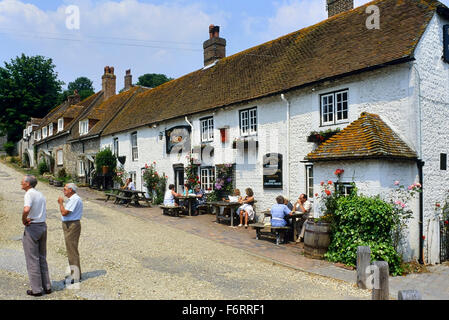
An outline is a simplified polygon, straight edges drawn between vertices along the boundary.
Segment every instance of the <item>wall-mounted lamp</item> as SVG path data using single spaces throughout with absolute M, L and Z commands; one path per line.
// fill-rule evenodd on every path
M 164 133 L 163 132 L 159 132 L 159 140 L 163 140 Z
M 157 124 L 153 124 L 152 128 L 153 126 L 153 128 L 157 128 L 158 125 Z

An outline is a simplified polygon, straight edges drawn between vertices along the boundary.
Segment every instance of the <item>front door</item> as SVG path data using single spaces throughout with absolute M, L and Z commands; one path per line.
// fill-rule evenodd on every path
M 178 193 L 183 193 L 184 191 L 184 168 L 182 167 L 174 167 L 174 172 L 175 182 L 174 180 L 175 187 L 175 191 Z

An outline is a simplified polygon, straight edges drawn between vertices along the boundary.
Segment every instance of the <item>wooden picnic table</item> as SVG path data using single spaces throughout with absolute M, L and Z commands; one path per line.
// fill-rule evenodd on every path
M 218 201 L 215 201 L 211 202 L 207 202 L 206 204 L 210 205 L 217 208 L 216 213 L 216 220 L 218 224 L 219 220 L 220 207 L 226 208 L 230 208 L 231 214 L 231 219 L 230 217 L 231 223 L 231 227 L 235 226 L 234 225 L 233 220 L 234 222 L 234 217 L 235 209 L 242 205 L 242 204 L 238 202 Z
M 189 216 L 193 215 L 192 214 L 192 203 L 197 200 L 197 196 L 192 194 L 191 195 L 185 196 L 181 196 L 177 197 L 177 199 L 182 200 L 187 200 L 188 202 L 188 208 Z
M 305 213 L 297 211 L 293 211 L 291 216 L 288 217 L 292 219 L 293 234 L 293 238 L 295 242 L 296 241 L 298 236 L 297 228 L 297 224 L 298 220 L 302 219 Z M 271 217 L 271 211 L 269 210 L 265 210 L 267 211 L 263 211 L 265 217 Z
M 108 201 L 111 196 L 116 198 L 115 199 L 114 204 L 118 204 L 121 199 L 126 205 L 127 208 L 133 200 L 136 205 L 140 205 L 139 201 L 140 201 L 144 200 L 150 208 L 151 206 L 148 200 L 145 195 L 144 191 L 133 190 L 119 189 L 113 188 L 111 193 L 106 193 L 107 199 L 104 201 Z

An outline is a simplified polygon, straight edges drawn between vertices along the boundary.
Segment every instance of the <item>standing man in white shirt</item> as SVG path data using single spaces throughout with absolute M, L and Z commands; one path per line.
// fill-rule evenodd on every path
M 79 252 L 78 247 L 81 230 L 81 225 L 80 221 L 83 213 L 83 202 L 76 192 L 77 192 L 77 186 L 73 183 L 69 183 L 64 186 L 63 193 L 68 199 L 68 200 L 64 207 L 64 201 L 63 197 L 59 197 L 58 200 L 62 217 L 62 225 L 65 241 L 68 259 L 71 271 L 72 283 L 77 282 L 81 279 L 81 272 Z
M 47 294 L 51 294 L 51 284 L 46 257 L 47 228 L 46 221 L 46 201 L 42 193 L 36 190 L 37 180 L 33 175 L 27 175 L 22 178 L 21 185 L 22 189 L 26 192 L 24 198 L 24 207 L 22 217 L 22 221 L 25 227 L 24 234 L 22 239 L 27 268 L 31 286 L 31 290 L 27 290 L 27 294 L 33 296 L 42 296 L 43 291 Z

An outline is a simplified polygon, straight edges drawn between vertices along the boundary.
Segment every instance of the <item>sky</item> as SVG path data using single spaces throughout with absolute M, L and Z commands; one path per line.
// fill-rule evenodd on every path
M 59 79 L 65 82 L 65 86 L 78 77 L 85 76 L 92 80 L 96 91 L 101 90 L 101 78 L 105 66 L 114 66 L 117 77 L 117 91 L 123 88 L 125 70 L 130 69 L 133 76 L 133 84 L 137 82 L 139 76 L 146 73 L 162 73 L 174 79 L 203 67 L 203 42 L 209 38 L 208 27 L 212 24 L 220 26 L 220 36 L 227 40 L 226 52 L 228 56 L 326 19 L 327 15 L 325 0 L 121 0 L 0 0 L 0 66 L 23 53 L 30 56 L 39 55 L 53 59 Z M 72 10 L 67 13 L 66 9 L 74 6 L 79 9 L 79 27 Z M 365 4 L 369 0 L 354 0 L 355 7 Z M 449 5 L 449 0 L 442 0 L 444 4 Z

